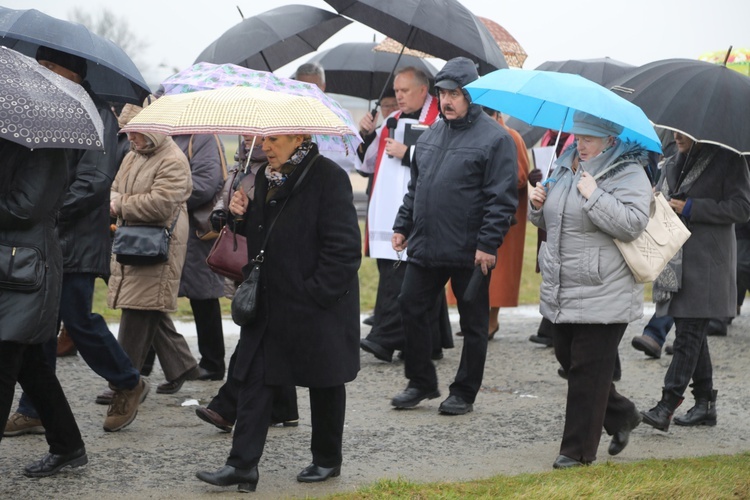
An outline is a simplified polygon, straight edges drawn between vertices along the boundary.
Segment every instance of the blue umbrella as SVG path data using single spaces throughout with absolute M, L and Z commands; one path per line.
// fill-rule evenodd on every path
M 639 107 L 625 100 L 606 88 L 578 75 L 534 70 L 520 70 L 500 69 L 482 77 L 466 86 L 473 102 L 508 114 L 531 125 L 557 130 L 568 131 L 572 128 L 574 111 L 579 110 L 620 125 L 624 129 L 619 137 L 624 140 L 637 141 L 650 151 L 661 152 L 660 141 L 650 121 Z

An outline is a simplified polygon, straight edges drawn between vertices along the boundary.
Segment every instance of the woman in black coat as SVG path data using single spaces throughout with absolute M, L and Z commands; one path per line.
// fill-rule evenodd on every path
M 265 443 L 274 390 L 280 386 L 289 385 L 308 387 L 310 394 L 313 462 L 296 477 L 300 482 L 316 482 L 340 475 L 345 407 L 345 383 L 355 379 L 359 368 L 359 290 L 357 273 L 361 260 L 361 237 L 349 177 L 339 166 L 318 154 L 317 146 L 305 135 L 265 136 L 263 146 L 269 165 L 257 173 L 252 209 L 248 210 L 248 198 L 242 190 L 236 193 L 229 207 L 235 216 L 245 216 L 243 232 L 247 235 L 249 260 L 256 257 L 273 223 L 265 250 L 261 273 L 258 319 L 250 325 L 242 327 L 233 377 L 242 381 L 232 450 L 225 466 L 215 472 L 198 472 L 198 479 L 220 486 L 238 485 L 241 491 L 253 491 L 258 481 L 257 465 Z
M 55 228 L 58 212 L 67 188 L 67 174 L 68 157 L 62 149 L 38 149 L 33 151 L 0 138 L 0 266 L 0 421 L 7 421 L 14 396 L 16 381 L 31 399 L 38 412 L 46 433 L 50 452 L 40 460 L 27 466 L 23 474 L 32 477 L 50 476 L 64 467 L 76 467 L 88 463 L 80 432 L 53 368 L 45 360 L 42 345 L 56 335 L 62 278 L 62 254 Z

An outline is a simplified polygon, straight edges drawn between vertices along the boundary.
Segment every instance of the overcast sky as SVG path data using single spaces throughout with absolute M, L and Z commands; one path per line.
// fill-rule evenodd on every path
M 474 14 L 492 19 L 510 32 L 529 55 L 524 68 L 531 69 L 548 60 L 582 59 L 608 57 L 635 65 L 672 57 L 695 58 L 706 51 L 725 50 L 730 46 L 750 48 L 750 0 L 630 0 L 626 2 L 612 2 L 597 0 L 569 0 L 561 2 L 548 0 L 461 0 Z M 16 9 L 35 8 L 55 17 L 67 19 L 73 8 L 80 7 L 95 15 L 106 7 L 127 23 L 132 33 L 147 44 L 147 50 L 136 59 L 147 64 L 141 68 L 148 83 L 157 83 L 171 74 L 171 68 L 185 68 L 191 65 L 199 53 L 225 31 L 242 20 L 236 6 L 239 6 L 246 18 L 285 4 L 305 4 L 334 11 L 324 0 L 271 0 L 266 2 L 243 0 L 174 1 L 130 0 L 118 2 L 95 0 L 0 0 L 3 6 Z M 372 29 L 355 22 L 327 41 L 320 49 L 327 49 L 343 42 L 368 42 L 377 34 L 377 42 L 384 37 Z M 308 59 L 311 53 L 277 71 L 282 76 L 289 76 L 298 64 Z

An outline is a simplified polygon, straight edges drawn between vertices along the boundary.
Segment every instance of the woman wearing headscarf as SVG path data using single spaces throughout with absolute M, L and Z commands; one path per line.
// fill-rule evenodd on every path
M 119 263 L 113 253 L 111 260 L 111 275 L 108 285 L 108 307 L 122 309 L 118 340 L 136 368 L 141 369 L 152 343 L 167 381 L 157 387 L 157 393 L 176 393 L 184 382 L 199 376 L 197 364 L 184 337 L 176 331 L 169 314 L 177 310 L 177 298 L 181 274 L 185 259 L 188 234 L 188 220 L 186 204 L 192 189 L 191 173 L 187 158 L 169 136 L 152 133 L 128 132 L 131 150 L 126 156 L 111 187 L 110 214 L 117 219 L 117 228 L 124 223 L 131 225 L 158 225 L 169 229 L 174 225 L 170 241 L 168 261 L 153 265 L 127 265 Z
M 229 208 L 235 216 L 244 217 L 242 229 L 247 238 L 249 260 L 256 258 L 268 234 L 260 276 L 258 317 L 252 324 L 242 327 L 232 376 L 241 382 L 232 447 L 225 466 L 214 472 L 202 471 L 196 474 L 202 481 L 221 486 L 238 485 L 240 491 L 254 491 L 258 481 L 258 464 L 265 444 L 275 390 L 281 386 L 309 387 L 312 431 L 312 462 L 297 475 L 298 482 L 324 481 L 340 474 L 346 397 L 345 384 L 355 378 L 359 369 L 359 290 L 357 273 L 361 260 L 360 232 L 349 177 L 337 164 L 319 154 L 317 146 L 305 135 L 265 136 L 262 143 L 269 164 L 257 173 L 254 198 L 250 210 L 248 196 L 241 189 L 233 197 Z
M 643 285 L 637 283 L 614 242 L 615 238 L 626 242 L 636 239 L 647 226 L 652 196 L 651 184 L 643 168 L 648 154 L 639 144 L 617 139 L 623 127 L 582 112 L 575 112 L 572 132 L 576 137 L 575 147 L 568 148 L 557 161 L 553 175 L 545 185 L 538 183 L 530 194 L 529 220 L 547 233 L 547 241 L 540 247 L 539 261 L 542 277 L 540 311 L 552 323 L 555 355 L 568 377 L 565 425 L 559 455 L 553 464 L 553 468 L 565 468 L 589 464 L 595 460 L 602 427 L 613 437 L 608 450 L 611 455 L 619 454 L 628 443 L 630 431 L 640 423 L 641 417 L 634 404 L 615 390 L 613 379 L 619 344 L 628 323 L 641 317 L 643 308 Z

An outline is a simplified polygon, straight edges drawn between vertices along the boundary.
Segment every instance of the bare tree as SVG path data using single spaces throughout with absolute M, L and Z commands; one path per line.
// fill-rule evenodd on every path
M 148 68 L 148 65 L 143 62 L 140 57 L 144 52 L 148 45 L 145 41 L 137 38 L 132 31 L 126 19 L 118 18 L 116 14 L 107 8 L 102 9 L 97 16 L 91 14 L 80 8 L 75 8 L 68 13 L 69 20 L 82 24 L 98 35 L 110 40 L 122 48 L 125 53 L 129 55 L 136 65 L 142 72 Z

